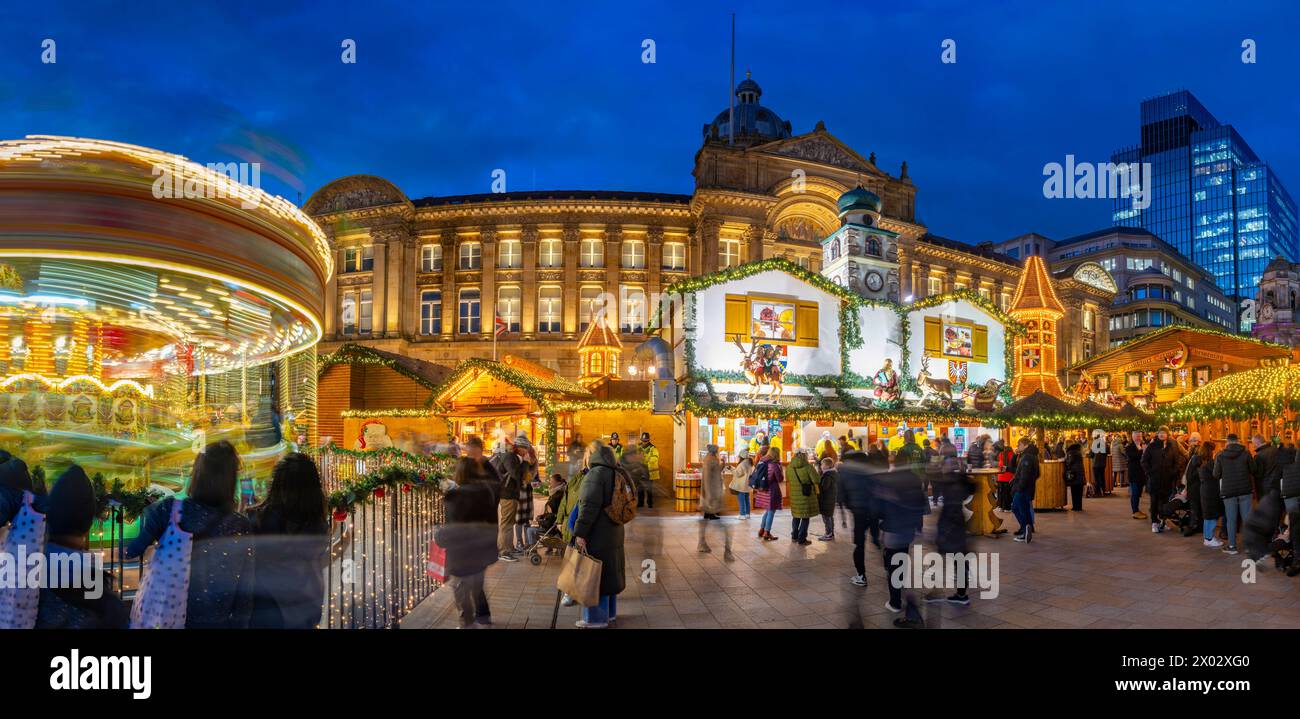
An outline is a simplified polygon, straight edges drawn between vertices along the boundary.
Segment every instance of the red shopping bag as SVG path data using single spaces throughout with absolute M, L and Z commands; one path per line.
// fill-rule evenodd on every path
M 426 572 L 430 578 L 438 582 L 445 583 L 448 578 L 446 570 L 446 549 L 440 546 L 434 541 L 430 541 L 428 550 L 428 554 L 426 564 Z
M 752 494 L 753 498 L 753 506 L 757 509 L 768 509 L 771 505 L 771 499 L 770 490 L 754 490 Z

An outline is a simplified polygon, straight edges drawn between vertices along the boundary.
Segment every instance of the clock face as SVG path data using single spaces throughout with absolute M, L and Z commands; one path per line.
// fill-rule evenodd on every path
M 872 291 L 879 291 L 883 286 L 883 280 L 880 274 L 876 272 L 869 272 L 866 277 L 866 283 L 868 288 Z
M 1261 317 L 1265 323 L 1272 320 L 1274 313 L 1273 306 L 1269 303 L 1263 303 L 1261 310 Z

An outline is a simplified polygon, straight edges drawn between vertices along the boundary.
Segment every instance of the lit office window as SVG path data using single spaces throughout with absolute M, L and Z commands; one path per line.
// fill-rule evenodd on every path
M 646 313 L 646 296 L 643 288 L 632 286 L 621 287 L 620 332 L 638 334 L 643 333 Z
M 563 266 L 563 259 L 562 240 L 557 238 L 542 239 L 539 243 L 539 267 L 544 268 L 558 268 Z
M 472 270 L 481 269 L 482 264 L 481 247 L 481 243 L 474 241 L 461 242 L 459 247 L 458 264 L 458 269 L 463 270 Z
M 586 268 L 599 268 L 604 266 L 604 248 L 602 240 L 598 238 L 588 238 L 581 241 L 580 258 L 580 266 Z
M 442 328 L 442 310 L 441 291 L 428 290 L 421 293 L 421 334 L 427 336 L 441 334 Z
M 372 326 L 372 290 L 364 290 L 359 293 L 358 328 L 359 332 L 363 334 L 371 332 Z
M 538 309 L 538 333 L 557 333 L 561 331 L 562 313 L 562 289 L 557 286 L 544 286 L 539 288 Z
M 427 244 L 422 246 L 421 253 L 421 272 L 434 272 L 441 271 L 443 267 L 443 252 L 441 244 Z
M 343 266 L 341 273 L 350 273 L 368 271 L 372 271 L 374 263 L 373 256 L 373 245 L 368 245 L 361 247 L 345 248 Z
M 719 269 L 725 269 L 740 264 L 740 243 L 738 240 L 724 239 L 719 242 Z
M 522 267 L 522 245 L 520 241 L 516 239 L 507 239 L 501 241 L 498 245 L 498 268 L 503 269 L 517 269 Z
M 458 309 L 458 333 L 463 334 L 476 334 L 481 332 L 481 308 L 480 291 L 476 289 L 462 289 L 459 294 Z
M 644 241 L 638 240 L 624 240 L 621 244 L 621 264 L 624 269 L 644 269 L 646 265 L 646 253 Z
M 678 242 L 667 242 L 663 246 L 662 269 L 680 271 L 686 269 L 686 244 Z
M 496 310 L 497 314 L 506 325 L 506 332 L 520 332 L 521 306 L 521 289 L 517 286 L 503 286 L 498 291 Z

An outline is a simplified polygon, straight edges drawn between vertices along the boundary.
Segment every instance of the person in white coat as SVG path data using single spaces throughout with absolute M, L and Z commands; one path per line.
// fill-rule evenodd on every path
M 751 489 L 748 483 L 748 479 L 753 470 L 753 462 L 747 449 L 743 448 L 738 453 L 738 463 L 732 468 L 732 478 L 728 488 L 737 495 L 739 510 L 740 519 L 750 519 L 750 493 Z

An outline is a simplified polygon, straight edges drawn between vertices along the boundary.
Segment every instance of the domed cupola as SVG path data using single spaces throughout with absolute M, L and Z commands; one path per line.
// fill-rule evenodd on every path
M 878 223 L 882 208 L 882 202 L 879 196 L 860 185 L 842 195 L 837 202 L 839 216 L 843 222 L 873 226 Z
M 773 111 L 759 104 L 762 93 L 761 87 L 746 72 L 746 79 L 740 82 L 735 89 L 736 102 L 734 109 L 735 145 L 747 147 L 792 136 L 791 124 L 781 118 Z M 728 142 L 732 125 L 731 108 L 724 108 L 710 124 L 704 126 L 704 142 Z

